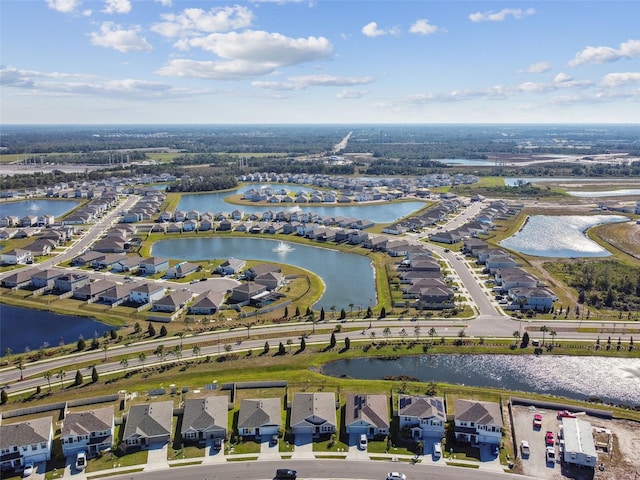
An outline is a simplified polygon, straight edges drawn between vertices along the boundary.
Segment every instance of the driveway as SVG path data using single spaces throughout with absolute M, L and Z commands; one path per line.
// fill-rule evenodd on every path
M 313 443 L 312 434 L 296 434 L 295 436 L 294 443 L 295 449 L 292 455 L 292 459 L 315 459 L 315 456 L 313 452 Z
M 213 446 L 213 438 L 206 441 L 205 451 L 205 455 L 203 460 L 203 464 L 226 463 L 226 460 L 224 452 L 224 440 L 220 449 L 215 449 Z
M 346 459 L 349 460 L 369 460 L 369 455 L 367 450 L 362 450 L 358 448 L 360 436 L 359 434 L 349 434 L 348 443 L 348 453 Z
M 260 454 L 258 460 L 280 460 L 281 458 L 279 450 L 279 443 L 272 444 L 270 441 L 269 436 L 264 436 L 265 438 L 261 441 L 260 446 L 261 447 Z
M 169 465 L 167 457 L 168 449 L 168 443 L 166 443 L 161 446 L 156 446 L 148 448 L 148 455 L 147 464 L 143 471 L 148 471 L 165 469 L 169 468 Z

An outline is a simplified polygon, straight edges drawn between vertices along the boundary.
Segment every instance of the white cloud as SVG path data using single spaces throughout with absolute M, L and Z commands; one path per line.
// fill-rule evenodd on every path
M 621 43 L 619 49 L 603 46 L 598 47 L 588 46 L 582 51 L 577 53 L 574 59 L 569 62 L 569 67 L 576 67 L 584 64 L 591 63 L 601 64 L 615 61 L 626 58 L 634 58 L 640 56 L 640 40 L 631 39 Z
M 430 35 L 443 30 L 442 28 L 435 25 L 430 24 L 428 19 L 418 19 L 415 23 L 410 26 L 409 32 L 412 33 L 422 35 Z
M 47 4 L 49 8 L 53 9 L 62 13 L 71 13 L 75 11 L 81 4 L 81 0 L 47 0 Z
M 331 43 L 323 37 L 292 38 L 276 33 L 271 33 L 263 31 L 246 31 L 241 33 L 233 32 L 222 34 L 215 33 L 207 36 L 185 40 L 183 46 L 196 47 L 215 54 L 220 57 L 226 59 L 272 65 L 278 67 L 298 64 L 329 57 L 333 51 Z
M 105 7 L 103 10 L 104 13 L 111 14 L 125 14 L 131 12 L 132 6 L 129 0 L 105 0 Z
M 172 0 L 155 0 L 155 2 L 160 4 L 165 7 L 171 7 L 172 5 Z
M 379 28 L 377 22 L 368 22 L 362 29 L 362 33 L 368 37 L 375 38 L 373 37 L 378 37 L 382 35 L 388 35 L 390 32 L 387 30 L 383 30 Z
M 616 87 L 629 84 L 640 83 L 640 72 L 624 72 L 620 73 L 611 73 L 606 75 L 600 84 L 605 87 Z
M 555 76 L 553 81 L 558 83 L 567 82 L 572 80 L 572 77 L 567 74 L 561 72 Z
M 245 28 L 249 27 L 252 23 L 253 19 L 253 13 L 248 8 L 236 5 L 237 6 L 219 7 L 212 8 L 208 11 L 198 8 L 185 8 L 181 14 L 164 14 L 160 17 L 165 21 L 152 25 L 151 30 L 161 35 L 172 38 L 181 37 L 194 36 L 200 33 L 213 33 L 224 32 L 236 29 Z
M 271 73 L 278 67 L 275 64 L 250 62 L 240 60 L 224 62 L 206 61 L 198 61 L 186 59 L 173 59 L 155 72 L 157 75 L 209 79 L 238 79 L 253 76 L 257 76 Z
M 364 96 L 369 94 L 369 91 L 364 90 L 342 89 L 336 96 L 336 98 L 341 99 L 358 99 Z
M 144 37 L 140 36 L 141 28 L 136 26 L 125 30 L 122 26 L 109 22 L 104 22 L 100 28 L 100 32 L 93 32 L 90 34 L 91 44 L 107 48 L 111 48 L 124 53 L 131 51 L 152 51 L 151 46 Z
M 547 62 L 542 61 L 528 66 L 526 70 L 529 73 L 544 73 L 550 70 L 551 69 L 551 65 Z
M 509 8 L 505 8 L 498 12 L 477 12 L 469 15 L 468 18 L 473 22 L 484 22 L 488 21 L 501 22 L 507 19 L 507 17 L 512 17 L 516 19 L 521 19 L 527 16 L 533 15 L 536 11 L 532 8 L 526 9 L 527 10 Z
M 334 87 L 360 85 L 371 83 L 374 80 L 373 77 L 343 77 L 328 75 L 311 75 L 307 76 L 291 77 L 286 81 L 280 82 L 254 81 L 251 86 L 271 90 L 301 90 L 315 86 L 327 86 Z

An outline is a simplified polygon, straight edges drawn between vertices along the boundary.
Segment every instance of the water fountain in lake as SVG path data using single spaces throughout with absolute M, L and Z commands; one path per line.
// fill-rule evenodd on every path
M 286 243 L 282 241 L 280 241 L 277 247 L 276 247 L 271 251 L 278 253 L 283 253 L 290 252 L 294 250 L 291 246 Z

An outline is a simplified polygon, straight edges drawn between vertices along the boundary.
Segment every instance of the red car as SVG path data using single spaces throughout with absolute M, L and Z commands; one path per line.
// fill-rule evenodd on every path
M 549 431 L 547 431 L 545 437 L 545 441 L 546 445 L 554 445 L 554 436 L 553 432 Z
M 533 421 L 533 427 L 536 428 L 541 428 L 542 426 L 542 415 L 540 414 L 534 414 Z
M 557 417 L 558 419 L 565 418 L 576 418 L 575 415 L 567 410 L 562 410 L 557 412 Z

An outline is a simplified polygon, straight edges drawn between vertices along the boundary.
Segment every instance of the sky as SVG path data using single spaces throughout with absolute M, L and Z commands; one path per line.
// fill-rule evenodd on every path
M 214 0 L 0 0 L 0 124 L 387 124 L 500 123 L 640 123 L 640 1 L 514 0 L 509 1 L 259 0 L 230 2 Z

